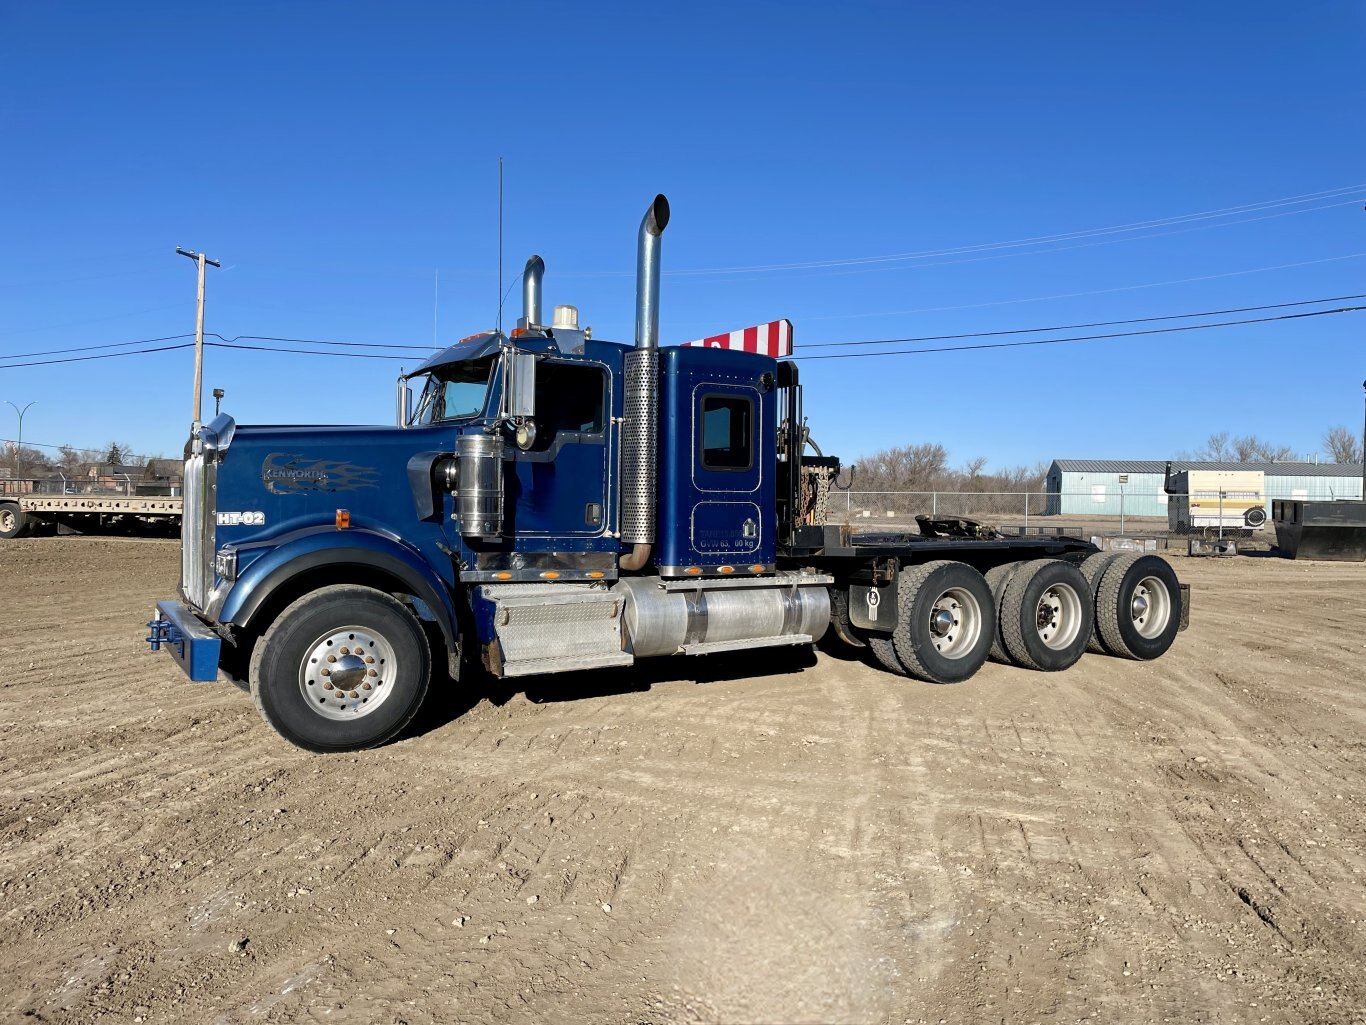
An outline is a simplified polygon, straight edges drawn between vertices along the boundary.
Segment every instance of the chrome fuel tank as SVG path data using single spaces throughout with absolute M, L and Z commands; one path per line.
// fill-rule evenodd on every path
M 683 653 L 694 654 L 733 649 L 815 642 L 826 632 L 831 614 L 827 575 L 787 573 L 765 578 L 666 580 L 656 577 L 621 578 L 612 588 L 626 598 L 624 617 L 628 649 L 637 657 Z

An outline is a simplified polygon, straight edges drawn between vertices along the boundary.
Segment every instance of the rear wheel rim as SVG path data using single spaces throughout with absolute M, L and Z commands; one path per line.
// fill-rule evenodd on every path
M 395 675 L 399 667 L 392 644 L 382 634 L 370 628 L 347 626 L 325 632 L 306 648 L 299 669 L 298 684 L 305 703 L 315 714 L 332 721 L 349 721 L 369 715 L 385 702 L 394 688 Z
M 1041 642 L 1050 650 L 1065 650 L 1072 646 L 1079 635 L 1083 618 L 1083 603 L 1077 591 L 1069 584 L 1057 583 L 1049 586 L 1041 595 L 1036 607 L 1035 628 Z
M 928 614 L 929 636 L 938 654 L 945 658 L 955 660 L 969 656 L 976 647 L 982 628 L 982 613 L 978 598 L 965 588 L 952 587 L 943 591 L 932 604 Z
M 1158 638 L 1165 630 L 1170 620 L 1172 606 L 1170 594 L 1165 584 L 1158 577 L 1148 576 L 1140 580 L 1134 590 L 1130 603 L 1130 613 L 1135 630 L 1144 639 Z
M 8 532 L 14 529 L 16 517 L 13 511 L 9 509 L 0 510 L 0 531 Z

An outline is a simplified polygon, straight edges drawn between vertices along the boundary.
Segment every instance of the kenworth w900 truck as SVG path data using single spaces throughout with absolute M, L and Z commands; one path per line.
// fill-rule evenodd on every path
M 248 684 L 262 715 L 288 742 L 322 753 L 380 745 L 400 732 L 418 710 L 440 660 L 455 683 L 478 662 L 496 678 L 625 666 L 647 657 L 813 644 L 829 630 L 897 675 L 938 683 L 965 681 L 990 657 L 1038 670 L 1065 670 L 1088 650 L 1147 660 L 1163 654 L 1184 622 L 1185 594 L 1169 564 L 1156 556 L 1103 554 L 1084 541 L 1060 537 L 1005 537 L 974 521 L 919 518 L 918 534 L 860 534 L 826 516 L 828 488 L 840 471 L 838 458 L 809 453 L 797 366 L 741 331 L 736 345 L 658 345 L 661 236 L 669 220 L 669 203 L 659 195 L 645 213 L 638 235 L 635 345 L 595 340 L 566 306 L 546 325 L 542 315 L 543 262 L 527 261 L 518 329 L 472 335 L 399 379 L 396 427 L 239 426 L 226 414 L 194 432 L 185 468 L 181 595 L 159 603 L 148 642 L 171 653 L 192 680 L 230 679 Z M 766 337 L 790 340 L 790 324 L 776 323 Z

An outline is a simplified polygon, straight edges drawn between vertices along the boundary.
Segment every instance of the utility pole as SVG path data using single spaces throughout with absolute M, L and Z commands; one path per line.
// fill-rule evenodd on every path
M 16 481 L 21 478 L 22 441 L 23 419 L 26 412 L 38 400 L 33 400 L 26 404 L 22 410 L 12 401 L 5 400 L 16 412 L 18 416 L 18 436 L 15 457 L 15 477 Z
M 193 424 L 196 428 L 201 422 L 202 379 L 206 265 L 220 268 L 220 262 L 208 259 L 204 253 L 194 253 L 177 246 L 176 253 L 196 261 L 198 270 L 197 305 L 195 343 L 195 361 L 193 415 Z
M 1361 456 L 1362 462 L 1362 500 L 1366 502 L 1366 414 L 1364 416 Z M 1363 391 L 1366 392 L 1366 381 L 1363 381 Z

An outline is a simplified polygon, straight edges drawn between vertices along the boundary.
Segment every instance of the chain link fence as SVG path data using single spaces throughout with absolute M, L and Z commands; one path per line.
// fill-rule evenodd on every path
M 59 497 L 63 495 L 101 497 L 121 496 L 125 497 L 146 496 L 181 496 L 181 479 L 159 480 L 151 481 L 129 475 L 118 475 L 117 477 L 85 478 L 20 478 L 0 477 L 0 496 L 26 496 Z

